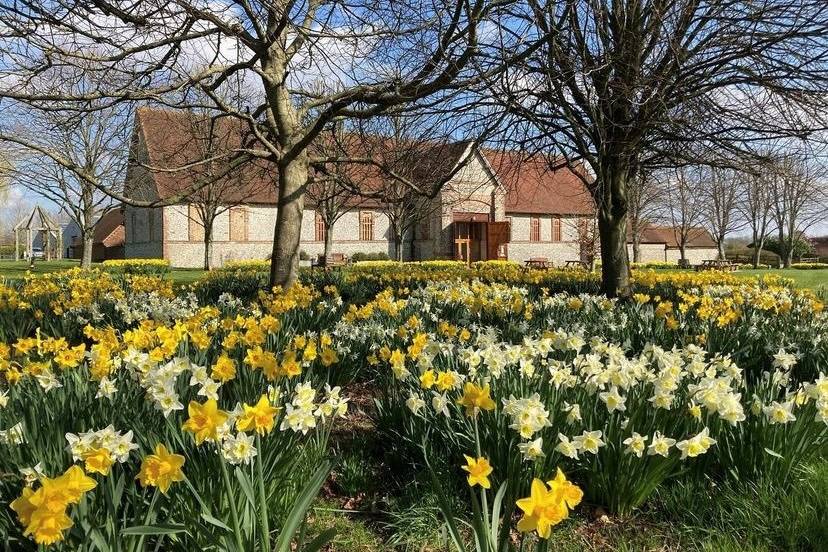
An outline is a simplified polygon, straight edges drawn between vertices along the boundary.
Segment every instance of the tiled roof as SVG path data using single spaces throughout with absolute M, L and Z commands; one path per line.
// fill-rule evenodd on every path
M 668 226 L 647 225 L 641 232 L 641 243 L 663 243 L 670 248 L 678 248 L 676 227 Z M 690 227 L 688 234 L 688 238 L 687 247 L 708 248 L 716 247 L 716 244 L 708 230 L 702 227 Z
M 503 151 L 483 150 L 484 156 L 507 192 L 505 209 L 507 213 L 545 214 L 566 215 L 594 215 L 594 204 L 586 185 L 577 171 L 584 175 L 583 169 L 557 168 L 551 170 L 548 159 L 539 156 L 528 158 L 516 151 Z
M 594 213 L 592 200 L 584 183 L 574 170 L 566 168 L 551 170 L 547 161 L 541 158 L 527 158 L 519 152 L 504 152 L 482 149 L 481 152 L 507 193 L 506 212 L 570 215 L 590 215 Z M 146 145 L 150 167 L 167 168 L 179 167 L 204 158 L 203 149 L 194 135 L 202 129 L 187 112 L 146 108 L 137 111 L 137 121 Z M 470 143 L 432 144 L 421 142 L 406 147 L 410 150 L 406 158 L 412 165 L 407 176 L 426 182 L 435 182 L 448 175 L 462 161 Z M 274 164 L 258 160 L 247 164 L 233 177 L 245 181 L 229 187 L 228 193 L 233 195 L 232 200 L 255 204 L 274 204 L 278 200 L 276 195 L 278 175 Z M 180 193 L 190 187 L 200 175 L 200 167 L 184 171 L 154 171 L 153 176 L 160 199 L 164 199 Z M 219 118 L 214 130 L 218 137 L 214 142 L 229 152 L 249 142 L 238 123 L 228 118 Z M 381 189 L 384 176 L 380 170 L 370 165 L 356 165 L 348 168 L 349 177 L 369 191 Z M 345 143 L 345 148 L 361 151 L 368 149 L 379 158 L 402 150 L 395 144 L 388 145 L 390 139 L 377 137 L 377 141 L 369 146 Z

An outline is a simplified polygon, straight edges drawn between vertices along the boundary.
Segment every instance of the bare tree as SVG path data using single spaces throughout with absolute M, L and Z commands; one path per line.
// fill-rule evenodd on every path
M 662 197 L 662 191 L 650 170 L 641 170 L 637 176 L 635 183 L 629 187 L 628 204 L 628 219 L 632 244 L 633 262 L 640 262 L 640 248 L 642 234 L 645 228 L 653 223 L 659 214 Z
M 790 267 L 793 261 L 794 246 L 797 240 L 803 238 L 805 231 L 825 214 L 826 192 L 822 174 L 813 158 L 809 159 L 791 154 L 780 158 L 776 165 L 776 175 L 770 182 L 770 191 L 773 217 L 780 245 L 780 256 L 782 264 L 785 268 Z
M 740 228 L 742 223 L 737 216 L 738 205 L 741 199 L 740 195 L 742 188 L 739 183 L 740 173 L 732 169 L 712 167 L 705 171 L 708 177 L 701 187 L 702 198 L 704 205 L 704 218 L 717 245 L 719 259 L 726 259 L 726 254 L 724 246 L 727 236 Z
M 752 264 L 754 268 L 758 268 L 765 241 L 769 232 L 772 215 L 771 182 L 774 177 L 773 168 L 763 163 L 754 171 L 744 173 L 743 188 L 737 207 L 746 224 L 750 228 L 753 248 L 752 257 Z
M 352 176 L 352 165 L 344 163 L 333 162 L 314 164 L 310 183 L 306 191 L 306 195 L 314 205 L 323 227 L 324 241 L 323 258 L 326 264 L 331 254 L 333 239 L 333 230 L 336 223 L 344 215 L 366 201 L 360 192 L 360 184 Z M 350 156 L 354 153 L 349 151 L 357 140 L 356 135 L 347 135 L 342 124 L 331 125 L 311 146 L 314 157 L 339 160 Z
M 493 100 L 505 105 L 524 126 L 518 137 L 527 147 L 566 157 L 570 164 L 583 160 L 590 168 L 593 178 L 585 179 L 595 199 L 601 243 L 603 291 L 612 295 L 630 293 L 626 237 L 631 188 L 642 166 L 675 166 L 714 158 L 716 165 L 729 165 L 735 152 L 752 152 L 754 142 L 777 137 L 800 136 L 825 128 L 828 99 L 828 4 L 823 0 L 705 0 L 648 0 L 601 2 L 590 0 L 531 0 L 513 8 L 513 20 L 502 35 L 533 34 L 544 38 L 543 47 L 492 82 Z
M 0 51 L 5 61 L 0 73 L 13 74 L 14 79 L 3 80 L 0 97 L 10 100 L 13 106 L 40 109 L 44 101 L 63 101 L 70 109 L 85 109 L 89 99 L 100 98 L 111 102 L 151 100 L 182 106 L 179 91 L 195 88 L 217 109 L 244 122 L 256 141 L 235 151 L 238 164 L 253 159 L 266 159 L 278 169 L 277 208 L 270 279 L 272 285 L 290 285 L 296 279 L 301 220 L 312 160 L 307 149 L 329 123 L 345 118 L 365 119 L 443 93 L 460 97 L 468 85 L 502 67 L 507 60 L 480 56 L 492 34 L 480 30 L 496 25 L 508 0 L 457 0 L 381 2 L 366 1 L 314 0 L 299 4 L 284 0 L 246 0 L 230 4 L 206 3 L 199 0 L 131 0 L 126 2 L 101 0 L 79 3 L 21 0 L 0 5 L 0 22 L 6 30 L 0 40 Z M 68 93 L 59 68 L 80 66 L 97 76 L 101 86 L 82 94 Z M 226 86 L 237 79 L 252 89 L 244 108 L 237 108 L 224 97 Z M 160 202 L 118 198 L 137 206 L 173 204 L 194 192 L 194 188 Z M 67 167 L 105 189 L 91 174 L 68 162 Z M 523 49 L 509 59 L 526 55 Z
M 234 162 L 234 153 L 244 146 L 247 137 L 244 127 L 235 119 L 215 110 L 189 109 L 167 118 L 170 125 L 178 125 L 178 129 L 170 128 L 169 132 L 181 136 L 181 143 L 176 144 L 159 159 L 157 151 L 151 165 L 144 165 L 148 170 L 171 171 L 175 176 L 195 185 L 194 190 L 181 200 L 188 206 L 186 217 L 198 228 L 204 245 L 203 268 L 208 271 L 213 267 L 212 252 L 217 218 L 230 211 L 232 217 L 233 209 L 259 196 L 266 196 L 272 191 L 271 174 L 273 168 L 256 159 L 241 165 Z
M 664 208 L 671 223 L 676 242 L 679 248 L 681 264 L 687 264 L 686 250 L 689 243 L 698 236 L 700 232 L 699 225 L 703 219 L 705 205 L 702 196 L 704 169 L 698 166 L 682 167 L 674 170 L 663 187 L 666 191 Z
M 129 118 L 127 110 L 118 106 L 71 114 L 63 111 L 43 111 L 32 113 L 25 127 L 20 126 L 6 131 L 52 152 L 74 165 L 81 167 L 109 190 L 120 192 L 125 172 L 129 138 Z M 87 179 L 78 178 L 77 174 L 52 158 L 30 148 L 19 147 L 17 155 L 20 161 L 13 170 L 13 177 L 17 183 L 55 204 L 77 226 L 83 248 L 81 267 L 91 267 L 95 227 L 102 213 L 112 205 L 112 197 L 100 191 Z

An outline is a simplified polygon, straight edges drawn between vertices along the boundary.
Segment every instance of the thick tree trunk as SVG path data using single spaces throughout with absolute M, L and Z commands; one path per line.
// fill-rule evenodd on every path
M 82 234 L 83 249 L 81 261 L 81 268 L 91 268 L 94 243 L 94 229 L 87 229 L 85 230 L 81 230 Z
M 299 247 L 304 201 L 304 191 L 308 177 L 308 164 L 306 155 L 302 154 L 285 165 L 280 167 L 279 172 L 278 212 L 275 225 L 273 246 L 271 259 L 270 282 L 271 287 L 280 286 L 284 288 L 292 286 L 296 281 L 298 273 Z
M 601 245 L 602 275 L 602 288 L 605 294 L 611 297 L 622 296 L 628 296 L 630 292 L 629 265 L 626 243 L 626 215 L 615 215 L 602 208 L 598 215 L 598 227 Z
M 718 259 L 721 260 L 725 260 L 726 258 L 726 253 L 724 247 L 724 240 L 720 238 L 717 242 L 718 254 Z

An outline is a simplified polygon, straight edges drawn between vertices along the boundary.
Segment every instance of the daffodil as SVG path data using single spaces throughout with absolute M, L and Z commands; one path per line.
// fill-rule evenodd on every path
M 472 416 L 482 410 L 488 411 L 493 410 L 497 407 L 490 396 L 490 388 L 488 384 L 482 387 L 480 387 L 471 382 L 465 382 L 463 396 L 458 400 L 458 404 L 464 407 L 468 416 Z
M 156 486 L 165 495 L 172 483 L 185 480 L 182 468 L 186 460 L 182 455 L 170 453 L 164 444 L 157 444 L 154 453 L 145 457 L 141 465 L 138 478 L 142 486 Z
M 487 459 L 483 457 L 473 458 L 465 454 L 466 464 L 461 468 L 468 473 L 467 480 L 469 486 L 479 485 L 485 489 L 489 489 L 491 485 L 488 476 L 494 471 Z
M 260 435 L 268 433 L 273 429 L 275 416 L 277 415 L 280 409 L 271 405 L 266 395 L 262 395 L 254 406 L 243 404 L 243 412 L 236 422 L 236 426 L 239 431 L 254 431 Z
M 189 417 L 185 422 L 182 428 L 186 431 L 193 433 L 195 437 L 196 444 L 199 445 L 206 440 L 214 441 L 218 441 L 218 429 L 229 417 L 228 413 L 218 408 L 217 402 L 213 399 L 209 399 L 205 403 L 201 404 L 195 401 L 191 401 L 188 406 L 188 411 Z

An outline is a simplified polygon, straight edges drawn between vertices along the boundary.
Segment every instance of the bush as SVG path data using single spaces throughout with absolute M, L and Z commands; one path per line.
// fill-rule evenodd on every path
M 814 246 L 812 242 L 805 238 L 799 238 L 794 241 L 793 246 L 793 258 L 798 258 L 812 256 L 814 255 Z M 765 241 L 765 250 L 775 253 L 781 257 L 784 257 L 784 246 L 777 238 L 772 238 Z
M 387 261 L 391 258 L 386 253 L 382 252 L 371 253 L 359 252 L 355 252 L 351 257 L 351 259 L 354 263 L 366 261 Z
M 811 263 L 793 263 L 790 268 L 794 269 L 803 270 L 811 270 L 828 269 L 828 263 L 820 262 L 813 262 Z

